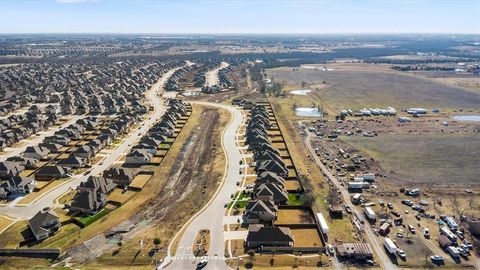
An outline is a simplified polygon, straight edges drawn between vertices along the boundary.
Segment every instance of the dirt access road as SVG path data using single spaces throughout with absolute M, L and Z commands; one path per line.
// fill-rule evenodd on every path
M 204 269 L 228 269 L 225 260 L 224 221 L 223 223 L 225 210 L 224 206 L 230 199 L 231 194 L 237 190 L 236 182 L 243 180 L 239 173 L 241 166 L 239 162 L 242 158 L 241 153 L 237 146 L 236 140 L 236 136 L 239 126 L 244 122 L 244 117 L 241 111 L 235 107 L 216 103 L 204 102 L 195 102 L 199 105 L 212 106 L 223 109 L 228 110 L 232 117 L 230 122 L 224 130 L 222 137 L 222 147 L 225 153 L 226 159 L 226 167 L 223 182 L 210 202 L 192 218 L 180 232 L 184 231 L 181 235 L 177 235 L 172 239 L 168 248 L 168 254 L 163 263 L 156 268 L 159 269 L 194 269 L 196 264 L 203 259 L 209 259 L 208 265 Z M 196 236 L 199 231 L 204 229 L 209 230 L 211 239 L 210 246 L 206 256 L 202 257 L 194 257 L 192 249 Z M 172 253 L 172 247 L 177 237 L 181 237 L 174 257 Z
M 316 163 L 321 169 L 326 176 L 336 187 L 341 193 L 343 197 L 344 203 L 348 204 L 351 208 L 357 215 L 357 216 L 362 217 L 363 215 L 356 207 L 356 206 L 351 203 L 350 196 L 348 192 L 330 172 L 321 162 L 320 158 L 316 154 L 311 142 L 312 136 L 316 135 L 307 130 L 306 129 L 307 138 L 306 136 L 306 145 L 310 153 L 314 158 Z M 369 242 L 377 254 L 380 260 L 380 264 L 382 265 L 383 269 L 394 269 L 398 268 L 391 262 L 390 258 L 386 255 L 383 247 L 383 243 L 377 242 L 375 235 L 371 229 L 368 225 L 368 222 L 365 222 L 365 234 Z

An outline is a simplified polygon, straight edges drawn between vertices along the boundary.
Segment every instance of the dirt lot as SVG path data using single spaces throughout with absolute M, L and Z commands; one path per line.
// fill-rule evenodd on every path
M 323 245 L 318 232 L 316 229 L 291 229 L 291 232 L 295 241 L 294 242 L 294 246 L 297 247 L 320 247 Z
M 14 221 L 10 219 L 3 216 L 0 216 L 0 231 L 2 231 L 3 230 L 13 222 Z
M 152 177 L 152 175 L 142 174 L 140 174 L 135 177 L 130 185 L 129 185 L 130 187 L 142 189 L 146 184 Z
M 379 162 L 381 167 L 388 177 L 394 180 L 427 184 L 430 183 L 454 185 L 467 185 L 479 182 L 480 176 L 480 170 L 478 170 L 478 164 L 480 164 L 480 142 L 479 135 L 475 134 L 444 134 L 438 135 L 432 134 L 425 134 L 421 135 L 384 135 L 372 138 L 356 136 L 348 137 L 342 137 L 343 140 L 353 145 Z
M 310 212 L 299 209 L 280 209 L 278 212 L 278 216 L 276 222 L 278 224 L 313 224 L 315 223 L 314 219 L 311 215 Z
M 124 191 L 123 189 L 116 188 L 108 195 L 107 200 L 110 201 L 117 202 L 121 204 L 125 203 L 128 200 L 134 195 L 138 192 L 127 190 L 128 191 Z
M 401 73 L 342 70 L 324 71 L 309 69 L 299 69 L 295 71 L 290 68 L 274 68 L 267 71 L 268 77 L 272 77 L 279 81 L 285 81 L 290 85 L 300 85 L 302 81 L 312 84 L 323 84 L 323 80 L 329 86 L 315 93 L 313 97 L 331 105 L 337 110 L 345 108 L 360 109 L 364 107 L 381 107 L 392 106 L 397 108 L 416 107 L 430 107 L 465 109 L 472 109 L 477 110 L 480 102 L 480 93 L 458 87 L 437 83 L 430 80 L 406 75 Z

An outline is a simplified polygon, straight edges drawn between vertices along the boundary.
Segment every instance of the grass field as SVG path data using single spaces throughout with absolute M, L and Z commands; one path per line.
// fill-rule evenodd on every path
M 94 215 L 90 215 L 80 218 L 79 221 L 86 226 L 90 225 L 91 224 L 102 217 L 106 215 L 110 212 L 108 209 L 104 208 L 101 210 Z
M 1 241 L 0 242 L 0 248 L 18 248 L 19 246 L 19 242 L 23 241 L 24 239 L 21 234 L 21 232 L 25 230 L 28 226 L 28 225 L 27 221 L 22 220 L 17 222 L 4 231 L 0 236 Z
M 276 222 L 278 224 L 313 224 L 314 220 L 310 213 L 300 209 L 279 209 L 278 214 Z
M 288 85 L 300 86 L 302 81 L 312 84 L 327 84 L 326 88 L 316 91 L 310 95 L 323 100 L 337 110 L 347 107 L 354 109 L 359 109 L 363 107 L 382 107 L 391 106 L 399 108 L 415 107 L 419 106 L 479 110 L 480 94 L 466 89 L 434 82 L 430 80 L 391 72 L 371 72 L 346 70 L 324 71 L 318 71 L 311 69 L 302 69 L 293 72 L 291 68 L 283 67 L 267 70 L 268 76 L 274 78 L 278 81 L 286 81 Z
M 474 183 L 478 184 L 480 180 L 480 170 L 477 169 L 480 162 L 480 136 L 476 134 L 465 135 L 457 134 L 451 134 L 429 135 L 424 134 L 422 135 L 388 135 L 371 138 L 357 136 L 347 137 L 342 137 L 342 140 L 352 145 L 361 151 L 366 153 L 379 162 L 382 168 L 390 177 L 407 181 L 418 183 L 427 183 L 470 184 Z
M 288 194 L 288 205 L 291 206 L 299 206 L 303 205 L 303 203 L 300 197 L 300 194 L 295 194 L 292 193 Z
M 14 222 L 14 221 L 10 219 L 3 216 L 0 216 L 0 231 L 4 230 L 4 229 L 12 223 Z
M 297 247 L 319 247 L 323 246 L 320 236 L 317 230 L 315 229 L 291 229 L 291 232 L 293 236 L 294 240 L 294 246 Z
M 118 189 L 114 189 L 108 196 L 107 199 L 110 201 L 118 202 L 122 204 L 132 197 L 137 192 L 129 190 L 125 191 L 117 188 Z
M 298 181 L 294 180 L 289 180 L 285 181 L 285 189 L 288 190 L 298 190 L 296 189 L 300 188 L 300 183 Z
M 130 187 L 138 188 L 142 189 L 151 178 L 153 176 L 145 174 L 144 174 L 140 174 L 135 177 L 130 185 Z

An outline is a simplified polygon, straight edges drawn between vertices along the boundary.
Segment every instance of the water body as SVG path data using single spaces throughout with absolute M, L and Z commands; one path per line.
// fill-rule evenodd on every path
M 296 90 L 290 91 L 290 94 L 296 95 L 300 95 L 305 96 L 310 92 L 313 90 L 306 89 L 302 89 L 300 90 Z
M 299 108 L 296 108 L 295 110 L 295 114 L 298 116 L 315 117 L 322 117 L 322 115 L 318 108 L 312 108 L 303 107 Z
M 480 122 L 480 115 L 456 115 L 458 116 L 453 116 L 452 119 L 460 121 L 471 121 Z

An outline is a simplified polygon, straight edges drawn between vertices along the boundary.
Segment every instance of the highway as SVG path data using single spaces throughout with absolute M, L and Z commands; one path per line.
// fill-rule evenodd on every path
M 29 219 L 39 211 L 47 207 L 56 207 L 55 202 L 57 198 L 71 189 L 75 189 L 80 183 L 86 181 L 90 175 L 101 175 L 103 171 L 107 169 L 111 166 L 124 154 L 130 150 L 131 146 L 144 135 L 153 124 L 160 120 L 165 111 L 165 107 L 163 103 L 163 99 L 158 96 L 163 89 L 164 84 L 176 69 L 172 69 L 163 75 L 158 82 L 151 87 L 146 93 L 146 99 L 154 106 L 154 111 L 148 115 L 147 119 L 143 121 L 138 129 L 131 131 L 120 145 L 109 153 L 104 159 L 93 165 L 88 175 L 76 175 L 67 180 L 62 184 L 52 189 L 36 200 L 29 204 L 17 204 L 10 206 L 0 207 L 0 215 L 4 214 L 16 219 Z
M 311 155 L 315 160 L 316 163 L 327 177 L 336 187 L 340 192 L 342 194 L 344 203 L 349 205 L 354 212 L 360 217 L 363 217 L 363 213 L 360 212 L 355 205 L 352 204 L 349 193 L 344 187 L 340 185 L 339 181 L 334 177 L 316 154 L 311 142 L 312 142 L 312 136 L 317 136 L 306 129 L 305 130 L 306 134 L 307 134 L 305 143 Z M 384 250 L 383 243 L 381 243 L 377 240 L 375 235 L 368 224 L 368 222 L 365 222 L 365 234 L 369 242 L 377 254 L 380 260 L 380 264 L 383 269 L 395 269 L 397 268 L 386 254 Z M 337 268 L 339 263 L 332 260 L 334 263 L 334 265 L 337 264 Z
M 212 106 L 230 111 L 231 116 L 231 120 L 224 130 L 222 137 L 222 145 L 226 158 L 226 166 L 223 181 L 221 185 L 214 195 L 210 202 L 193 217 L 191 219 L 180 232 L 184 232 L 180 235 L 176 235 L 172 240 L 168 248 L 168 255 L 158 269 L 195 269 L 197 264 L 202 258 L 195 258 L 193 255 L 193 246 L 195 238 L 198 232 L 203 229 L 210 229 L 210 246 L 206 257 L 208 264 L 204 269 L 228 269 L 225 260 L 224 221 L 225 210 L 224 206 L 226 202 L 230 201 L 230 196 L 237 191 L 237 181 L 242 181 L 242 176 L 239 172 L 241 168 L 239 161 L 243 158 L 236 142 L 236 134 L 239 127 L 244 121 L 243 113 L 238 109 L 234 107 L 217 103 L 203 102 L 195 102 L 199 105 Z M 175 255 L 172 255 L 172 246 L 177 237 L 181 237 Z

